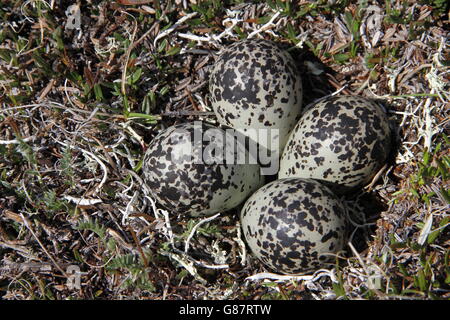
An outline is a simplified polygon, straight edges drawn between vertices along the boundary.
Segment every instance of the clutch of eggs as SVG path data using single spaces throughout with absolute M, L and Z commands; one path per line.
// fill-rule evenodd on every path
M 260 173 L 260 168 L 258 164 L 246 163 L 239 163 L 235 157 L 247 153 L 243 144 L 230 132 L 200 121 L 173 125 L 159 133 L 151 142 L 145 154 L 143 162 L 143 174 L 144 180 L 152 195 L 159 203 L 172 212 L 192 216 L 207 216 L 234 208 L 246 199 L 249 195 L 263 184 L 264 180 Z M 233 162 L 226 159 L 227 155 L 225 150 L 235 150 L 231 155 Z M 229 144 L 234 144 L 233 148 Z

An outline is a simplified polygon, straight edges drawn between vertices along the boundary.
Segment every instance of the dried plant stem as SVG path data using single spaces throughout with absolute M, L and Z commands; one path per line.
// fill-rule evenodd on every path
M 130 55 L 134 47 L 133 45 L 134 39 L 136 35 L 137 29 L 137 22 L 134 22 L 134 26 L 132 35 L 130 40 L 130 44 L 128 48 L 125 56 L 125 60 L 122 74 L 121 83 L 121 91 L 124 96 L 126 96 L 126 81 L 127 71 Z
M 33 236 L 40 246 L 45 253 L 53 263 L 58 270 L 66 277 L 68 277 L 68 276 L 65 271 L 61 268 L 57 262 L 53 257 L 47 250 L 35 233 L 30 224 L 29 220 L 21 213 L 20 214 L 20 215 L 24 224 Z

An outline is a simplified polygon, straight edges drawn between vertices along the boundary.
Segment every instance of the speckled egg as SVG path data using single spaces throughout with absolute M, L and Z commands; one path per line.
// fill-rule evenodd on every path
M 220 123 L 244 131 L 251 129 L 279 129 L 278 133 L 274 132 L 267 135 L 268 143 L 259 139 L 260 144 L 267 148 L 275 150 L 281 153 L 290 132 L 300 117 L 302 102 L 302 80 L 296 69 L 294 60 L 287 52 L 280 49 L 275 43 L 264 40 L 251 39 L 237 42 L 223 49 L 213 67 L 210 75 L 209 88 L 212 107 Z M 270 135 L 279 139 L 279 148 L 270 144 Z
M 326 262 L 333 258 L 333 254 L 343 249 L 346 237 L 347 220 L 344 206 L 331 190 L 316 180 L 297 178 L 286 178 L 271 182 L 258 190 L 247 200 L 241 212 L 241 225 L 246 242 L 254 255 L 268 267 L 279 273 L 292 274 L 306 272 L 319 268 Z
M 318 102 L 306 110 L 302 117 L 293 130 L 284 149 L 280 162 L 279 178 L 291 177 L 312 178 L 320 180 L 328 185 L 335 192 L 339 194 L 351 191 L 368 183 L 385 163 L 389 154 L 391 143 L 389 123 L 385 111 L 374 102 L 365 98 L 354 96 L 334 96 Z
M 260 173 L 259 165 L 243 161 L 238 161 L 238 154 L 248 154 L 243 145 L 229 132 L 200 121 L 189 123 L 177 124 L 162 131 L 152 140 L 144 157 L 142 170 L 145 183 L 149 188 L 153 197 L 163 206 L 171 212 L 194 216 L 205 216 L 232 209 L 241 203 L 254 191 L 263 184 L 264 180 Z

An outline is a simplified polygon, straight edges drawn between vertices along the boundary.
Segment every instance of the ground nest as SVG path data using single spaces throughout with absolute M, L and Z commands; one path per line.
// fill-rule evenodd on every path
M 225 1 L 140 1 L 130 0 L 81 2 L 45 0 L 11 1 L 3 2 L 0 11 L 0 295 L 3 299 L 437 299 L 450 299 L 450 224 L 449 86 L 448 7 L 445 1 Z M 224 46 L 244 38 L 258 38 L 276 41 L 292 55 L 303 78 L 305 105 L 332 93 L 353 94 L 377 100 L 386 107 L 395 136 L 392 156 L 370 184 L 358 192 L 343 199 L 350 209 L 352 230 L 345 250 L 333 262 L 317 272 L 293 277 L 273 274 L 250 254 L 240 232 L 237 209 L 207 218 L 190 219 L 168 212 L 152 199 L 141 178 L 142 159 L 147 146 L 160 130 L 174 124 L 198 119 L 216 123 L 209 101 L 207 84 L 209 71 L 219 50 Z

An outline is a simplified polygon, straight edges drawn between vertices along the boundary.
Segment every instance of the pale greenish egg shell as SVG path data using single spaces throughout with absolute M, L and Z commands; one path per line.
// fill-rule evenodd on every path
M 244 236 L 247 243 L 254 255 L 267 266 L 276 272 L 288 274 L 305 272 L 319 268 L 330 258 L 326 253 L 335 253 L 344 248 L 346 234 L 346 220 L 345 207 L 337 197 L 324 185 L 312 179 L 286 178 L 271 182 L 258 190 L 247 200 L 241 212 L 241 223 Z

